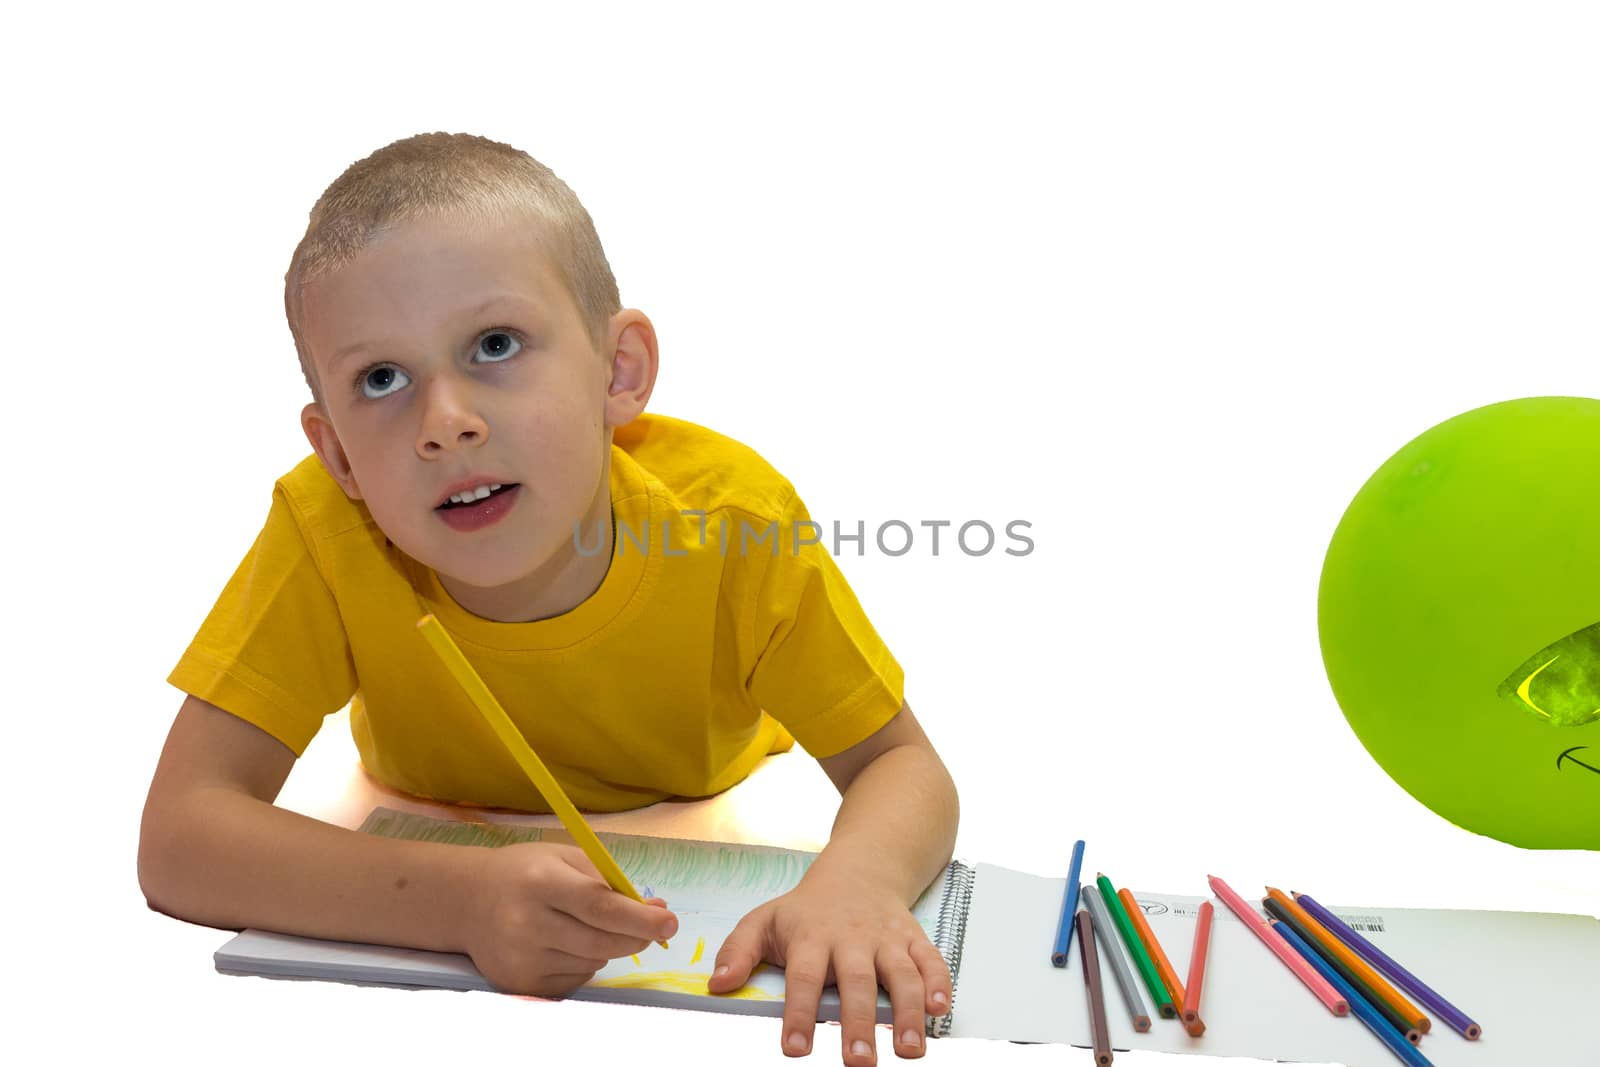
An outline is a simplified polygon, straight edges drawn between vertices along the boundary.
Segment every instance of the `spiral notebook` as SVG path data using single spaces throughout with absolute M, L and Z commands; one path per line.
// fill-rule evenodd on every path
M 1438 989 L 1483 1026 L 1483 1038 L 1469 1042 L 1437 1024 L 1420 1048 L 1436 1067 L 1496 1067 L 1509 1063 L 1536 1063 L 1543 1067 L 1591 1067 L 1595 1060 L 1582 1006 L 1600 995 L 1600 921 L 1590 915 L 1330 906 L 1339 916 Z M 912 912 L 947 961 L 956 985 L 950 1014 L 927 1021 L 929 1035 L 1090 1046 L 1092 1037 L 1078 952 L 1063 969 L 1049 963 L 1066 881 L 989 864 L 950 863 L 916 900 Z M 570 998 L 781 1017 L 784 993 L 783 971 L 763 965 L 739 993 L 715 997 L 704 990 L 722 941 L 749 910 L 796 885 L 817 854 L 766 846 L 599 833 L 634 885 L 666 900 L 681 922 L 667 950 L 655 944 L 637 956 L 613 960 Z M 1113 1048 L 1385 1067 L 1399 1061 L 1357 1021 L 1331 1015 L 1231 913 L 1219 907 L 1214 919 L 1201 1011 L 1208 1029 L 1196 1040 L 1173 1021 L 1157 1019 L 1149 1033 L 1135 1033 L 1111 982 L 1106 1004 Z M 491 989 L 464 955 L 315 940 L 247 929 L 215 952 L 215 966 L 223 973 L 469 990 Z M 378 807 L 360 829 L 388 837 L 493 846 L 525 841 L 571 842 L 560 829 L 446 821 Z M 1179 975 L 1186 973 L 1200 897 L 1132 890 Z M 831 988 L 823 994 L 818 1019 L 838 1020 L 838 997 Z M 878 1020 L 892 1022 L 888 1000 L 880 992 Z
M 636 956 L 614 960 L 568 998 L 744 1014 L 782 1016 L 785 986 L 782 970 L 762 964 L 737 994 L 715 995 L 705 992 L 718 949 L 740 919 L 756 906 L 795 887 L 817 854 L 762 845 L 707 842 L 601 832 L 597 834 L 635 886 L 664 899 L 680 921 L 679 933 L 665 949 L 655 944 Z M 313 939 L 247 929 L 215 952 L 215 966 L 222 973 L 287 978 L 306 978 L 398 986 L 492 990 L 465 955 Z M 386 837 L 494 847 L 523 842 L 573 843 L 563 829 L 448 821 L 377 807 L 359 830 Z M 973 882 L 974 868 L 953 860 L 923 892 L 911 911 L 948 963 L 957 982 L 964 925 Z M 929 1035 L 947 1035 L 959 1003 L 959 983 L 949 1016 L 928 1018 Z M 819 1004 L 818 1020 L 839 1020 L 839 999 L 830 986 Z M 893 1022 L 889 999 L 880 991 L 878 1017 L 883 1024 Z

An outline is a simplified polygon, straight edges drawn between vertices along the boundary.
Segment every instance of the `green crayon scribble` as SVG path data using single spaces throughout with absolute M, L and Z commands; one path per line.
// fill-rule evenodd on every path
M 755 846 L 711 845 L 667 839 L 596 833 L 631 882 L 662 891 L 670 900 L 673 887 L 714 888 L 721 891 L 769 900 L 794 888 L 816 857 L 810 854 L 798 854 Z M 571 838 L 557 828 L 446 821 L 388 809 L 378 809 L 371 813 L 360 829 L 381 836 L 446 843 L 498 847 L 516 843 L 550 841 L 567 844 Z

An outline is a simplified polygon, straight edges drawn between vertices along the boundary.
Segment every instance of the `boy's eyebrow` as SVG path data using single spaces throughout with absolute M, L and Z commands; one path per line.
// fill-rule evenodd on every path
M 451 321 L 476 317 L 501 303 L 512 303 L 519 304 L 530 310 L 536 308 L 535 304 L 522 294 L 507 292 L 494 294 L 478 304 L 452 316 Z M 378 347 L 380 343 L 361 341 L 344 347 L 335 353 L 329 361 L 329 373 L 335 371 L 344 360 L 371 347 Z

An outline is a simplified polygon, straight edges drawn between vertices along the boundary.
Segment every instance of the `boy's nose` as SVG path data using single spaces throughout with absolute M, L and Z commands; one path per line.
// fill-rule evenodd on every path
M 417 450 L 425 458 L 465 446 L 482 444 L 488 435 L 488 428 L 484 419 L 463 391 L 434 383 L 427 391 L 422 421 L 419 430 Z

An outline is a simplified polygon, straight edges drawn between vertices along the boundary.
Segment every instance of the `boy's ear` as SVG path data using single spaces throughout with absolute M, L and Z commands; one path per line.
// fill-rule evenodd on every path
M 325 468 L 352 500 L 361 500 L 362 496 L 334 427 L 319 403 L 313 402 L 303 407 L 301 415 L 301 423 L 308 440 Z
M 634 420 L 645 408 L 653 388 L 658 368 L 658 348 L 654 327 L 644 313 L 634 309 L 624 309 L 613 316 L 608 334 L 611 354 L 607 369 L 607 394 L 605 400 L 605 424 L 609 427 L 620 427 Z

